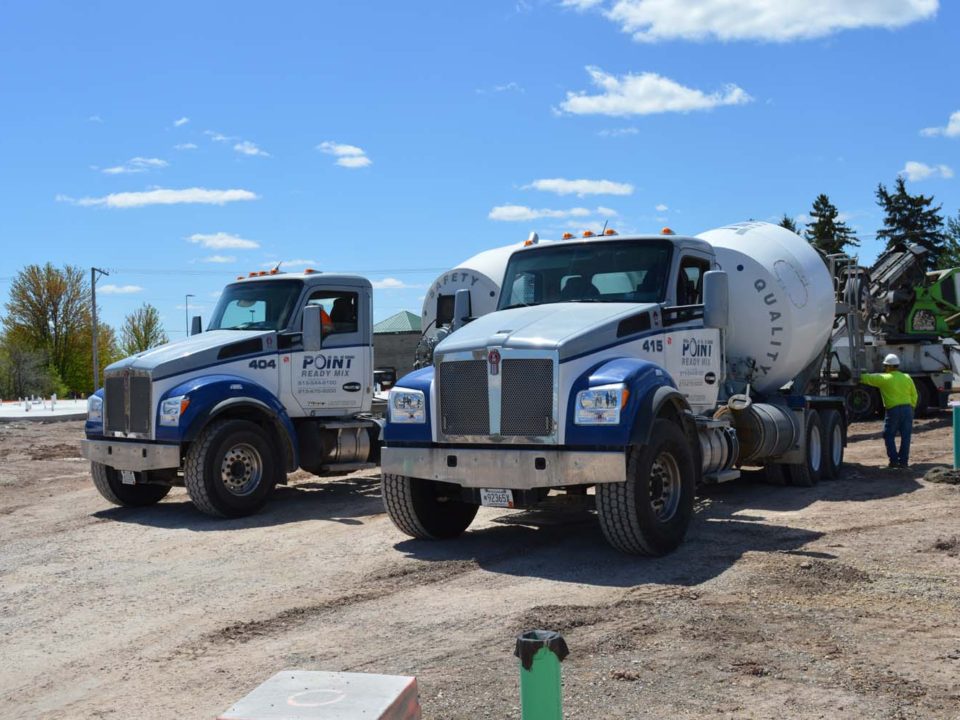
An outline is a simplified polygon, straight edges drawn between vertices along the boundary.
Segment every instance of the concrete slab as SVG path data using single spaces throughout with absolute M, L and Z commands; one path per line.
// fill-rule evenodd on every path
M 419 720 L 421 716 L 416 677 L 369 674 L 314 671 L 284 670 L 263 683 L 220 716 L 218 720 L 356 720 Z

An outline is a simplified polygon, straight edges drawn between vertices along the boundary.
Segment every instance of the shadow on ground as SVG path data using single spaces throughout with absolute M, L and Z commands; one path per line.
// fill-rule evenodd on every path
M 317 479 L 288 486 L 278 486 L 270 499 L 260 512 L 248 517 L 232 519 L 210 517 L 198 511 L 184 494 L 179 493 L 153 506 L 138 508 L 116 507 L 96 512 L 93 516 L 102 519 L 168 529 L 184 529 L 201 532 L 210 531 L 228 531 L 281 525 L 309 520 L 331 521 L 349 525 L 362 525 L 361 519 L 384 512 L 379 492 L 379 474 L 362 477 Z

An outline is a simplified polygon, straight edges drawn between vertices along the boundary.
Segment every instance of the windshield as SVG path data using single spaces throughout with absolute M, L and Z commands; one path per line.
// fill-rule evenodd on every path
M 224 290 L 213 313 L 208 330 L 238 330 L 255 329 L 279 331 L 285 328 L 294 309 L 302 287 L 302 282 L 298 280 L 272 280 L 239 283 L 227 286 Z
M 670 241 L 646 240 L 640 241 L 576 243 L 567 245 L 561 244 L 515 253 L 508 263 L 498 309 L 562 302 L 661 302 L 665 295 L 672 248 Z

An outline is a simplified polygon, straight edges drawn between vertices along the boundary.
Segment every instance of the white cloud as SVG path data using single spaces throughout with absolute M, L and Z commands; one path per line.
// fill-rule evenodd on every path
M 258 242 L 240 237 L 229 233 L 218 232 L 213 234 L 196 233 L 186 238 L 189 242 L 200 245 L 209 249 L 219 250 L 226 249 L 254 249 L 260 247 Z
M 678 39 L 699 41 L 715 39 L 723 41 L 752 40 L 783 42 L 822 37 L 844 30 L 872 27 L 892 29 L 934 17 L 938 9 L 939 0 L 805 0 L 799 3 L 780 0 L 616 0 L 603 14 L 639 42 L 653 42 Z M 570 0 L 567 4 L 582 8 L 596 5 L 587 0 Z
M 486 94 L 489 92 L 495 93 L 512 92 L 524 93 L 525 92 L 524 88 L 514 81 L 511 81 L 504 84 L 496 85 L 492 86 L 489 90 L 481 88 L 477 89 L 475 93 L 482 95 Z
M 496 206 L 488 213 L 488 218 L 496 221 L 517 222 L 548 218 L 559 219 L 573 217 L 584 217 L 593 214 L 588 208 L 576 207 L 566 210 L 542 209 L 535 209 L 527 206 L 513 205 Z
M 561 6 L 576 9 L 574 10 L 582 11 L 594 8 L 601 4 L 604 0 L 562 0 Z
M 348 156 L 346 157 L 341 157 L 336 160 L 336 164 L 339 166 L 349 168 L 360 168 L 368 166 L 372 164 L 372 161 L 366 156 Z
M 661 203 L 655 206 L 655 210 L 659 212 L 665 212 L 669 210 L 668 206 L 665 204 Z
M 227 142 L 236 138 L 229 136 L 227 136 L 219 132 L 210 130 L 205 130 L 204 134 L 210 137 L 211 140 L 215 142 Z
M 928 137 L 938 136 L 951 137 L 956 137 L 960 136 L 960 109 L 951 114 L 945 127 L 932 127 L 921 129 L 921 135 Z
M 608 129 L 600 130 L 597 134 L 602 137 L 619 137 L 638 134 L 639 130 L 635 127 L 625 127 L 623 128 Z
M 129 208 L 156 205 L 197 204 L 207 204 L 222 205 L 229 202 L 253 200 L 258 199 L 257 195 L 251 191 L 240 189 L 216 190 L 195 187 L 183 189 L 169 189 L 161 188 L 140 192 L 130 192 L 114 193 L 101 197 L 86 197 L 77 199 L 64 195 L 57 195 L 55 200 L 84 207 L 99 206 L 114 208 Z
M 87 118 L 88 122 L 99 123 L 103 123 L 103 118 L 102 120 L 101 116 L 94 114 L 96 115 L 92 115 Z
M 380 280 L 375 280 L 371 281 L 373 288 L 383 290 L 419 288 L 423 285 L 410 284 L 398 279 L 390 277 L 387 277 Z
M 600 206 L 596 208 L 596 212 L 600 215 L 606 217 L 613 217 L 618 215 L 617 211 L 613 209 L 604 206 Z
M 571 180 L 560 178 L 536 179 L 523 189 L 531 188 L 542 191 L 553 192 L 559 195 L 575 194 L 581 197 L 588 195 L 629 195 L 633 193 L 634 185 L 602 179 L 598 180 L 581 179 Z
M 183 143 L 175 145 L 174 149 L 182 151 L 189 150 L 194 150 L 198 147 L 196 144 L 188 142 L 189 143 Z
M 125 285 L 105 284 L 97 286 L 97 292 L 104 294 L 131 294 L 140 292 L 144 289 L 140 286 L 134 285 Z
M 248 141 L 241 141 L 233 146 L 234 150 L 239 153 L 250 156 L 255 156 L 270 157 L 270 154 L 258 147 L 255 143 Z
M 235 263 L 238 259 L 234 256 L 218 255 L 213 255 L 202 258 L 202 262 L 209 263 L 215 263 L 222 264 Z
M 904 167 L 898 174 L 904 176 L 911 181 L 919 181 L 932 178 L 937 178 L 948 179 L 953 177 L 954 173 L 953 169 L 946 165 L 942 164 L 931 166 L 921 162 L 915 161 L 907 161 Z
M 587 66 L 587 70 L 594 85 L 604 91 L 597 95 L 569 92 L 560 106 L 562 110 L 572 114 L 598 114 L 610 116 L 644 115 L 671 112 L 686 112 L 709 109 L 720 106 L 745 104 L 753 100 L 742 88 L 732 84 L 725 86 L 722 91 L 707 94 L 697 89 L 684 86 L 671 79 L 649 72 L 637 75 L 629 74 L 619 77 L 606 73 L 597 67 Z
M 158 158 L 135 157 L 120 165 L 102 169 L 103 173 L 115 175 L 116 174 L 142 173 L 152 169 L 158 169 L 166 167 L 170 164 L 166 161 Z
M 181 117 L 173 122 L 174 127 L 181 127 L 189 122 L 189 117 Z
M 369 166 L 372 162 L 363 149 L 357 146 L 329 141 L 325 141 L 316 146 L 316 149 L 324 153 L 337 157 L 336 164 L 340 166 L 353 169 Z

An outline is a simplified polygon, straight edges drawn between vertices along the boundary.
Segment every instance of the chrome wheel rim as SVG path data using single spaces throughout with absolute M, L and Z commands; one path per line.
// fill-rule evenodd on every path
M 651 468 L 650 475 L 650 504 L 656 518 L 661 521 L 668 521 L 676 514 L 680 498 L 680 471 L 675 459 L 669 452 L 663 452 L 658 455 Z
M 242 443 L 234 446 L 227 450 L 221 463 L 220 473 L 223 486 L 232 494 L 238 496 L 249 495 L 259 486 L 263 472 L 263 464 L 259 452 L 251 445 Z
M 822 442 L 820 429 L 815 426 L 811 428 L 808 440 L 808 456 L 810 468 L 815 472 L 819 471 L 821 465 L 822 455 Z
M 838 424 L 833 427 L 831 442 L 831 457 L 834 466 L 838 466 L 842 463 L 843 445 L 842 427 Z

